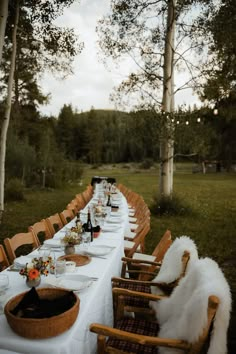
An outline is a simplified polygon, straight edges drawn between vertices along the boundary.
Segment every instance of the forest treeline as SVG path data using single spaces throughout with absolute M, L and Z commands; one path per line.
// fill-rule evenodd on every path
M 64 105 L 57 117 L 42 117 L 39 112 L 29 105 L 13 107 L 7 142 L 6 169 L 6 182 L 18 177 L 27 187 L 37 186 L 50 187 L 58 187 L 69 180 L 79 179 L 81 176 L 83 163 L 96 165 L 109 163 L 134 162 L 142 163 L 143 167 L 149 167 L 154 162 L 159 162 L 159 145 L 162 120 L 162 115 L 155 112 L 147 111 L 125 112 L 109 110 L 98 110 L 92 109 L 88 112 L 79 113 L 69 105 Z M 236 129 L 235 120 L 226 119 L 219 114 L 224 109 L 219 109 L 219 113 L 216 117 L 210 109 L 203 109 L 184 112 L 180 111 L 173 116 L 175 123 L 175 144 L 176 158 L 187 160 L 190 154 L 191 161 L 200 162 L 204 159 L 222 160 L 228 170 L 236 158 L 236 151 L 234 140 Z

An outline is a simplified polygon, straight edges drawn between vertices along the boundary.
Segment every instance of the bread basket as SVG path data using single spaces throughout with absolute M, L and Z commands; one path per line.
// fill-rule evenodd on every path
M 19 303 L 27 292 L 19 294 L 8 301 L 5 306 L 4 311 L 5 315 L 7 319 L 8 323 L 14 332 L 23 337 L 34 339 L 41 339 L 56 336 L 64 332 L 70 328 L 74 323 L 78 315 L 80 302 L 79 298 L 74 294 L 75 298 L 75 303 L 67 311 L 63 312 L 58 315 L 46 318 L 24 318 L 15 316 L 11 312 Z M 52 300 L 67 294 L 70 291 L 65 289 L 59 288 L 41 288 L 36 290 L 41 300 L 42 299 L 47 299 Z

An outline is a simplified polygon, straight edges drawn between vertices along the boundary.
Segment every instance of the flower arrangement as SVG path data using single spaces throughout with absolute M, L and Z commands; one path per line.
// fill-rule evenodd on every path
M 27 263 L 25 267 L 20 270 L 19 274 L 23 276 L 25 276 L 30 280 L 34 280 L 38 279 L 41 275 L 41 274 L 47 276 L 49 272 L 48 269 L 52 262 L 52 257 L 49 256 L 45 261 L 42 257 L 38 258 L 33 258 L 31 263 Z
M 66 245 L 68 245 L 72 246 L 80 244 L 81 239 L 79 235 L 78 234 L 77 228 L 72 228 L 71 231 L 70 231 L 63 237 L 61 241 Z M 72 229 L 76 229 L 76 231 L 74 230 Z

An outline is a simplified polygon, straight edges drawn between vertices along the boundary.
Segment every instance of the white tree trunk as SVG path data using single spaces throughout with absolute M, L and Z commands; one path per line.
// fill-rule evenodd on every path
M 19 0 L 16 0 L 16 11 L 14 27 L 12 37 L 12 47 L 11 62 L 9 76 L 8 80 L 7 97 L 5 112 L 3 119 L 1 130 L 0 145 L 0 223 L 1 223 L 4 210 L 4 197 L 5 175 L 5 165 L 6 149 L 7 133 L 9 124 L 11 109 L 11 104 L 12 92 L 14 77 L 15 66 L 16 52 L 16 44 L 17 46 L 16 38 L 17 28 L 19 16 Z
M 173 74 L 174 70 L 174 51 L 175 23 L 175 10 L 176 0 L 168 0 L 168 7 L 167 24 L 165 42 L 164 65 L 163 74 L 164 78 L 163 87 L 163 92 L 162 107 L 165 114 L 166 119 L 164 124 L 162 137 L 160 143 L 160 161 L 161 159 L 160 168 L 160 195 L 168 197 L 172 195 L 173 185 L 173 161 L 174 147 L 172 127 L 172 123 L 170 118 L 168 118 L 168 113 L 174 112 L 174 99 L 173 95 L 174 89 L 174 78 Z
M 4 42 L 6 25 L 8 13 L 8 0 L 0 0 L 0 64 L 2 60 L 2 55 Z

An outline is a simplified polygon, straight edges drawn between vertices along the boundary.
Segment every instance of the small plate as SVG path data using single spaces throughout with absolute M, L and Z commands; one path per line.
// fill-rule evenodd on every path
M 70 254 L 72 255 L 67 255 L 57 258 L 61 260 L 72 261 L 76 263 L 76 266 L 82 266 L 87 264 L 91 262 L 91 258 L 87 255 L 77 254 Z
M 114 248 L 109 246 L 103 245 L 93 245 L 95 246 L 90 246 L 88 249 L 84 250 L 85 253 L 91 256 L 101 256 L 109 254 L 112 250 Z
M 70 275 L 62 276 L 59 278 L 52 277 L 48 277 L 46 280 L 47 284 L 52 285 L 50 286 L 64 288 L 68 290 L 77 291 L 81 291 L 90 286 L 93 282 L 93 280 L 89 277 L 82 275 L 77 274 L 73 275 Z

